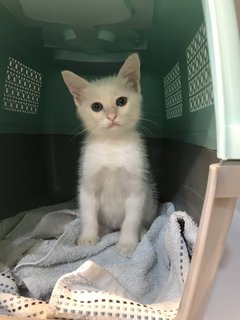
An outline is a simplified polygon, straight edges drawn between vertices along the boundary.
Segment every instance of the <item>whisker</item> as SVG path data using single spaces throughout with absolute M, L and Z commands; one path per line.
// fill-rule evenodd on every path
M 135 118 L 127 118 L 122 121 L 121 126 L 125 127 L 124 126 L 131 123 L 136 122 L 136 128 L 141 132 L 149 136 L 153 136 L 153 132 L 150 128 L 146 127 L 143 123 L 144 122 L 150 123 L 159 128 L 161 127 L 155 122 L 142 116 Z M 98 127 L 94 126 L 91 128 L 84 128 L 75 134 L 74 135 L 71 139 L 70 141 L 82 135 L 87 132 L 89 136 L 93 135 L 100 129 L 105 129 L 107 124 L 106 120 L 105 122 L 98 124 Z M 73 128 L 72 132 L 76 131 L 83 127 L 82 123 L 81 125 L 74 129 Z
M 134 121 L 139 120 L 138 124 L 140 121 L 140 123 L 144 121 L 148 122 L 155 125 L 157 127 L 161 129 L 161 126 L 155 122 L 149 119 L 148 119 L 142 117 L 138 118 L 128 118 L 128 120 L 133 120 Z
M 136 126 L 137 129 L 141 132 L 141 131 L 145 134 L 152 136 L 153 136 L 153 132 L 148 128 L 144 126 L 141 122 L 138 122 Z M 125 123 L 128 123 L 132 121 L 138 120 L 138 118 L 129 118 L 125 120 Z
M 145 121 L 150 123 L 154 125 L 159 128 L 161 128 L 161 126 L 159 124 L 152 120 L 146 118 L 140 117 L 140 121 Z
M 83 127 L 83 126 L 80 122 L 79 126 L 78 126 L 71 130 L 71 134 L 75 134 L 73 133 L 76 132 L 78 129 Z
M 74 134 L 70 140 L 71 141 L 82 135 L 87 131 L 89 130 L 85 128 L 79 132 L 75 134 Z
M 143 130 L 147 135 L 152 136 L 153 136 L 153 132 L 152 131 L 141 124 L 138 124 L 137 127 L 137 129 Z

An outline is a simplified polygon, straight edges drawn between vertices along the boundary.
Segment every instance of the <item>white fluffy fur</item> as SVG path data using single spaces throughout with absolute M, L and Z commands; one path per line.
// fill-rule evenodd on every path
M 82 152 L 79 173 L 79 197 L 80 213 L 82 221 L 82 230 L 78 241 L 78 245 L 96 245 L 100 235 L 117 229 L 121 229 L 117 247 L 120 254 L 127 256 L 131 254 L 137 245 L 145 223 L 150 224 L 155 217 L 156 209 L 156 202 L 154 198 L 154 188 L 149 180 L 148 165 L 144 144 L 137 131 L 136 127 L 140 117 L 142 96 L 140 90 L 140 62 L 137 54 L 133 54 L 124 63 L 117 76 L 105 78 L 95 81 L 89 82 L 67 70 L 62 73 L 65 82 L 74 98 L 78 113 L 83 121 L 88 132 Z M 95 112 L 90 108 L 93 102 L 100 102 L 104 109 L 99 112 Z M 120 107 L 115 104 L 118 97 L 127 97 L 127 102 L 125 106 Z

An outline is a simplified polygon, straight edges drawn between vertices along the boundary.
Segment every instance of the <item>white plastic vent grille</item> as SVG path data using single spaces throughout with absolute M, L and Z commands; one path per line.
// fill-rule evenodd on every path
M 165 102 L 166 114 L 166 118 L 169 119 L 181 116 L 182 114 L 182 91 L 180 73 L 180 66 L 178 62 L 164 78 L 164 84 Z
M 8 65 L 6 75 L 5 85 L 5 89 L 3 101 L 3 108 L 6 110 L 25 113 L 32 114 L 37 114 L 39 105 L 40 94 L 42 82 L 42 74 L 34 70 L 13 58 L 9 57 Z
M 189 94 L 189 98 L 190 112 L 194 112 L 205 108 L 214 105 L 213 91 L 211 74 L 206 33 L 206 27 L 203 23 L 197 33 L 188 47 L 186 52 L 188 69 L 188 78 Z

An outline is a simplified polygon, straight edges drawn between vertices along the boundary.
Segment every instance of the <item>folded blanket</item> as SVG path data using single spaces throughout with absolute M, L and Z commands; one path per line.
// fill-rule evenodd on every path
M 47 208 L 50 212 L 46 215 L 46 208 L 40 219 L 37 213 L 37 222 L 34 229 L 34 223 L 31 223 L 31 231 L 22 223 L 21 228 L 27 230 L 24 236 L 19 236 L 18 226 L 0 242 L 0 250 L 5 247 L 5 253 L 15 247 L 16 242 L 21 243 L 21 250 L 16 250 L 12 259 L 4 255 L 1 262 L 4 266 L 10 262 L 9 266 L 20 290 L 24 289 L 31 298 L 37 299 L 50 300 L 51 311 L 57 318 L 60 306 L 62 302 L 63 291 L 68 290 L 70 300 L 72 295 L 80 295 L 89 291 L 104 295 L 113 295 L 116 303 L 117 297 L 142 304 L 165 304 L 170 301 L 169 310 L 173 313 L 172 309 L 176 310 L 182 291 L 186 277 L 197 232 L 197 228 L 193 221 L 185 212 L 175 211 L 174 206 L 170 203 L 163 204 L 159 210 L 159 215 L 153 223 L 150 229 L 144 236 L 133 254 L 130 258 L 123 257 L 118 254 L 115 246 L 119 233 L 115 232 L 104 236 L 96 246 L 90 247 L 79 247 L 75 243 L 79 233 L 80 223 L 74 203 L 68 203 L 55 208 Z M 15 263 L 15 269 L 11 268 Z M 70 309 L 64 308 L 70 313 Z M 97 312 L 89 310 L 85 312 Z

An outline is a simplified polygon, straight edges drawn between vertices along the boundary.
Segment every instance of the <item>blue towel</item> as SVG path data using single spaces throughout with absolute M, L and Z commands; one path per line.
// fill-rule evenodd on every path
M 17 242 L 27 249 L 22 249 L 12 273 L 16 277 L 19 288 L 27 289 L 29 296 L 33 298 L 46 300 L 50 298 L 53 289 L 59 278 L 68 273 L 74 272 L 87 261 L 92 261 L 109 275 L 117 281 L 118 285 L 112 281 L 103 281 L 103 279 L 90 278 L 85 280 L 94 282 L 97 289 L 108 291 L 142 303 L 157 303 L 180 299 L 190 262 L 191 255 L 197 234 L 197 228 L 193 221 L 185 212 L 176 211 L 172 203 L 166 203 L 160 206 L 159 215 L 155 220 L 149 230 L 143 237 L 133 254 L 130 258 L 120 256 L 116 249 L 116 244 L 119 234 L 118 232 L 111 233 L 103 237 L 96 246 L 82 247 L 75 244 L 79 231 L 81 222 L 77 215 L 78 210 L 68 203 L 63 205 L 66 209 L 49 208 L 49 213 L 44 212 L 40 221 L 38 216 L 38 221 L 34 230 L 27 232 L 23 238 L 14 239 L 14 231 L 7 241 Z M 184 231 L 182 227 L 182 221 L 184 221 Z M 6 261 L 1 262 L 6 265 Z

